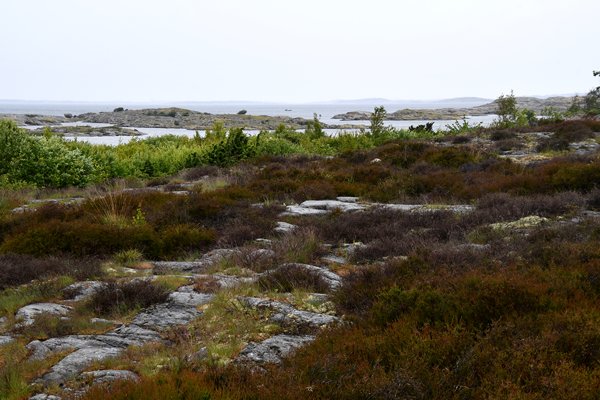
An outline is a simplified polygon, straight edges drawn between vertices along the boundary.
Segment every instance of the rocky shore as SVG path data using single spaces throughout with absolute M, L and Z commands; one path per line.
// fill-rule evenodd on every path
M 65 137 L 84 137 L 91 136 L 95 137 L 104 136 L 139 136 L 144 135 L 136 129 L 117 127 L 100 127 L 78 126 L 52 126 L 51 131 L 55 134 Z M 35 135 L 43 135 L 47 128 L 39 128 L 29 131 Z
M 295 129 L 304 129 L 310 121 L 303 118 L 293 118 L 281 116 L 260 116 L 244 114 L 213 114 L 178 108 L 161 108 L 159 109 L 127 110 L 115 112 L 88 113 L 77 116 L 78 120 L 95 123 L 104 123 L 122 127 L 165 128 L 180 128 L 192 130 L 204 130 L 212 128 L 215 122 L 223 122 L 225 129 L 241 127 L 256 130 L 273 130 L 282 124 Z M 330 126 L 323 123 L 323 128 L 338 128 L 338 125 Z
M 454 120 L 459 119 L 465 116 L 476 116 L 491 115 L 497 113 L 497 103 L 494 101 L 483 105 L 466 108 L 413 109 L 403 109 L 388 113 L 387 120 Z M 551 97 L 543 99 L 532 97 L 517 97 L 517 107 L 531 110 L 540 115 L 545 108 L 550 107 L 559 112 L 565 112 L 572 103 L 574 97 Z M 353 111 L 336 115 L 332 118 L 344 121 L 349 121 L 368 120 L 371 116 L 371 112 L 363 111 Z

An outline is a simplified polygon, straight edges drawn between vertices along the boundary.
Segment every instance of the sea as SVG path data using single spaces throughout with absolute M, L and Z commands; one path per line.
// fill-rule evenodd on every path
M 491 99 L 473 98 L 459 98 L 435 101 L 370 99 L 346 101 L 336 101 L 317 103 L 283 103 L 237 102 L 146 102 L 142 103 L 120 102 L 64 102 L 0 100 L 0 114 L 33 114 L 61 116 L 68 113 L 75 115 L 91 112 L 109 112 L 118 107 L 129 109 L 138 109 L 176 107 L 214 114 L 234 114 L 241 110 L 246 110 L 249 115 L 259 115 L 310 118 L 316 115 L 322 123 L 335 124 L 369 125 L 370 121 L 351 121 L 345 122 L 331 118 L 335 115 L 353 111 L 371 111 L 378 106 L 384 106 L 389 113 L 402 109 L 466 108 L 489 103 Z M 129 127 L 137 130 L 144 136 L 137 136 L 138 139 L 169 134 L 193 137 L 197 131 L 180 129 Z M 76 140 L 97 144 L 116 145 L 130 141 L 133 137 L 102 136 L 104 137 L 85 136 Z M 434 129 L 441 130 L 454 121 L 435 121 L 409 120 L 411 121 L 386 121 L 386 125 L 398 128 L 404 128 L 429 122 L 434 122 Z M 488 125 L 497 117 L 493 115 L 467 117 L 470 123 Z M 77 122 L 69 122 L 64 125 L 106 126 L 107 125 Z M 332 135 L 342 133 L 337 129 L 327 129 L 326 133 Z M 255 134 L 259 131 L 247 130 L 247 134 Z M 37 128 L 29 126 L 29 130 Z M 198 131 L 201 136 L 204 131 Z

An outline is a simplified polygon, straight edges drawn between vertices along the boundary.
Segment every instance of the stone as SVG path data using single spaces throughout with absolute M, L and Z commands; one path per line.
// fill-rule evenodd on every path
M 164 273 L 167 271 L 190 272 L 205 272 L 210 268 L 219 262 L 240 252 L 236 249 L 215 249 L 205 254 L 198 260 L 187 262 L 163 261 L 158 261 L 152 262 L 156 273 Z
M 134 318 L 132 322 L 136 326 L 148 328 L 161 331 L 169 328 L 173 326 L 186 324 L 199 317 L 202 313 L 196 307 L 207 303 L 212 300 L 214 295 L 197 293 L 186 289 L 189 287 L 184 287 L 170 294 L 167 302 L 149 307 Z
M 344 257 L 333 254 L 329 254 L 321 258 L 322 261 L 335 264 L 345 264 L 349 261 Z
M 81 378 L 85 380 L 91 380 L 95 384 L 103 384 L 110 383 L 116 381 L 128 380 L 133 381 L 139 381 L 139 376 L 133 372 L 128 370 L 96 370 L 82 373 Z
M 0 335 L 0 346 L 8 344 L 14 341 L 14 340 L 12 337 L 4 335 Z
M 315 336 L 309 335 L 296 336 L 290 335 L 277 335 L 258 343 L 249 343 L 240 353 L 236 360 L 237 362 L 244 363 L 250 362 L 253 363 L 280 363 L 284 357 L 289 355 L 298 348 L 299 348 L 315 340 Z
M 286 211 L 280 214 L 282 216 L 299 216 L 316 215 L 327 214 L 327 210 L 315 209 L 306 207 L 302 207 L 297 205 L 291 205 L 286 207 Z
M 44 384 L 59 384 L 80 374 L 86 367 L 94 362 L 102 361 L 108 358 L 115 357 L 121 353 L 123 349 L 110 347 L 91 347 L 77 350 L 65 357 L 51 368 L 49 372 L 44 375 L 40 380 Z
M 209 357 L 209 352 L 207 348 L 206 347 L 202 347 L 201 349 L 193 353 L 186 356 L 186 361 L 191 362 L 199 362 L 205 360 Z
M 365 206 L 355 203 L 349 203 L 341 201 L 335 200 L 308 200 L 301 203 L 300 207 L 331 211 L 338 209 L 343 212 L 355 211 L 360 210 L 364 210 Z
M 276 313 L 271 316 L 270 321 L 276 323 L 286 326 L 292 326 L 307 329 L 311 329 L 322 328 L 328 325 L 339 322 L 340 318 L 330 315 L 298 310 L 288 304 L 272 300 L 252 297 L 237 297 L 238 301 L 245 306 L 254 309 L 273 309 Z
M 515 221 L 505 222 L 501 222 L 490 224 L 490 227 L 495 230 L 506 230 L 515 229 L 515 230 L 531 228 L 539 226 L 546 223 L 550 220 L 548 218 L 532 215 L 520 219 Z
M 30 397 L 29 400 L 61 400 L 61 397 L 53 395 L 49 395 L 44 393 L 40 393 Z
M 21 326 L 27 326 L 33 324 L 35 320 L 35 317 L 41 314 L 48 314 L 55 315 L 64 316 L 68 314 L 72 308 L 68 306 L 52 303 L 35 303 L 23 307 L 18 310 L 16 314 L 16 319 L 21 322 L 18 324 Z
M 288 233 L 292 231 L 297 228 L 297 226 L 289 223 L 279 221 L 274 229 L 275 232 L 282 233 Z
M 90 297 L 98 290 L 106 286 L 106 283 L 97 281 L 84 281 L 80 282 L 77 282 L 70 285 L 63 289 L 63 293 L 68 294 L 72 296 L 71 300 L 75 301 L 79 301 L 84 300 Z

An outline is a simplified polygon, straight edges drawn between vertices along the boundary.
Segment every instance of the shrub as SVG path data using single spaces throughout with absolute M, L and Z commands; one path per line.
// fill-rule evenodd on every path
M 214 144 L 207 154 L 207 160 L 209 164 L 223 167 L 231 165 L 254 155 L 256 150 L 254 146 L 250 146 L 248 137 L 244 133 L 242 128 L 231 129 L 226 139 Z
M 155 284 L 147 280 L 137 279 L 127 282 L 110 282 L 95 291 L 85 305 L 98 315 L 106 316 L 117 315 L 122 315 L 136 309 L 147 307 L 154 304 L 166 302 L 169 292 L 166 287 L 159 284 Z
M 297 264 L 285 264 L 272 271 L 268 271 L 261 275 L 258 281 L 259 286 L 264 290 L 273 290 L 281 292 L 291 292 L 298 289 L 312 292 L 325 293 L 330 289 L 328 283 L 323 279 L 322 275 L 314 271 L 308 270 Z
M 181 257 L 181 253 L 188 251 L 197 251 L 204 250 L 216 241 L 216 234 L 214 230 L 196 226 L 189 224 L 180 224 L 167 227 L 160 234 L 162 241 L 162 256 L 166 258 L 173 257 Z
M 76 260 L 64 258 L 51 257 L 37 258 L 25 255 L 11 254 L 2 254 L 0 257 L 0 291 L 11 286 L 15 286 L 29 282 L 33 280 L 42 280 L 63 275 L 67 275 L 79 280 L 83 280 L 87 278 L 101 276 L 100 263 L 93 259 L 80 259 Z

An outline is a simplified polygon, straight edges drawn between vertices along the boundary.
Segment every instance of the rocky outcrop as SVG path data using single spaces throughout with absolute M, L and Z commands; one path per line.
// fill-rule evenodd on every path
M 445 211 L 457 213 L 466 213 L 474 210 L 473 205 L 464 204 L 450 205 L 442 204 L 438 205 L 424 204 L 393 204 L 371 203 L 359 203 L 358 198 L 352 197 L 340 197 L 335 200 L 307 200 L 298 205 L 289 205 L 280 216 L 305 216 L 326 214 L 335 210 L 342 212 L 348 212 L 361 211 L 377 207 L 398 211 L 411 212 L 418 212 L 422 213 L 426 212 Z
M 122 127 L 128 127 L 183 128 L 191 130 L 203 130 L 212 128 L 215 122 L 222 122 L 226 129 L 240 127 L 248 129 L 259 130 L 263 129 L 272 130 L 283 124 L 294 129 L 304 129 L 310 120 L 302 118 L 296 118 L 281 116 L 260 116 L 244 114 L 213 114 L 178 108 L 163 108 L 159 109 L 126 110 L 118 112 L 105 112 L 80 114 L 77 119 L 85 122 L 104 123 Z M 325 128 L 339 128 L 335 125 L 321 124 Z
M 85 300 L 92 296 L 96 291 L 106 286 L 106 283 L 97 281 L 85 281 L 81 282 L 77 282 L 70 285 L 63 289 L 63 293 L 67 296 L 73 301 L 80 301 Z
M 93 384 L 103 384 L 110 383 L 116 381 L 128 380 L 133 381 L 139 381 L 139 376 L 132 371 L 124 370 L 98 370 L 94 371 L 85 372 L 81 374 L 81 379 L 86 380 L 91 380 Z
M 180 291 L 171 293 L 167 303 L 156 305 L 149 308 L 135 317 L 132 322 L 134 325 L 159 331 L 164 330 L 173 326 L 186 324 L 197 318 L 202 314 L 196 307 L 207 303 L 212 299 L 212 295 L 198 293 L 191 291 L 182 291 L 180 287 Z
M 216 249 L 205 254 L 198 260 L 186 262 L 168 261 L 158 261 L 152 262 L 155 273 L 164 273 L 176 271 L 177 272 L 188 272 L 201 273 L 205 272 L 219 262 L 240 252 L 236 249 Z
M 31 342 L 26 346 L 31 352 L 31 359 L 39 360 L 45 358 L 50 354 L 66 351 L 73 351 L 52 367 L 39 381 L 44 384 L 59 384 L 76 376 L 88 366 L 94 362 L 117 356 L 130 346 L 140 346 L 147 343 L 163 341 L 158 332 L 174 326 L 187 324 L 202 314 L 197 310 L 197 306 L 207 303 L 213 296 L 194 292 L 192 286 L 185 286 L 170 294 L 167 302 L 150 307 L 137 315 L 129 325 L 123 325 L 105 334 L 99 335 L 74 335 L 41 341 L 37 340 Z
M 315 336 L 309 335 L 295 336 L 297 335 L 277 335 L 257 344 L 253 342 L 247 345 L 240 353 L 236 360 L 238 363 L 255 363 L 259 364 L 270 363 L 280 363 L 283 358 L 287 356 L 300 347 L 301 347 L 315 340 Z
M 465 116 L 479 116 L 497 114 L 497 102 L 494 101 L 483 105 L 466 108 L 449 108 L 427 109 L 402 109 L 387 114 L 386 120 L 454 120 L 461 119 Z M 561 112 L 565 112 L 572 103 L 574 97 L 552 97 L 543 99 L 532 97 L 517 97 L 517 107 L 523 109 L 525 108 L 533 111 L 539 115 L 545 107 L 551 107 L 555 110 Z M 336 115 L 331 118 L 345 121 L 349 121 L 370 120 L 372 113 L 365 111 L 353 111 Z
M 13 342 L 14 339 L 12 337 L 4 335 L 0 335 L 0 346 L 8 344 L 12 342 Z
M 340 321 L 338 317 L 330 315 L 298 310 L 290 305 L 285 303 L 266 299 L 251 297 L 237 297 L 238 301 L 244 306 L 252 309 L 263 310 L 271 310 L 275 312 L 268 318 L 272 323 L 276 323 L 288 328 L 292 327 L 303 331 L 310 330 L 319 329 Z
M 23 307 L 18 310 L 15 316 L 17 320 L 21 326 L 27 326 L 33 324 L 35 320 L 36 316 L 43 314 L 56 315 L 61 316 L 65 316 L 71 311 L 71 307 L 59 304 L 51 303 L 35 303 Z

